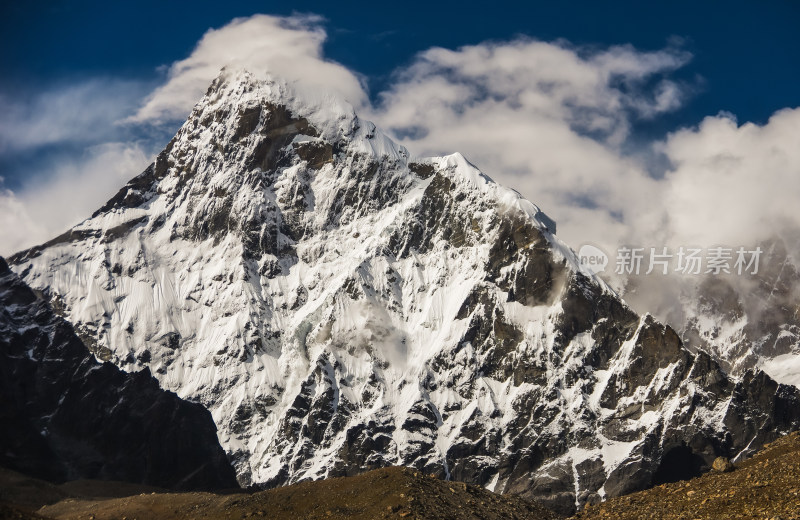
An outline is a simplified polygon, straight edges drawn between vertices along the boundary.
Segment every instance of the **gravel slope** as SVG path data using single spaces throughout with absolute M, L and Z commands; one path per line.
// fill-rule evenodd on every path
M 145 493 L 123 498 L 99 500 L 85 499 L 68 499 L 42 508 L 39 513 L 51 518 L 65 520 L 93 518 L 97 520 L 126 518 L 156 520 L 265 518 L 280 519 L 346 519 L 351 520 L 385 518 L 457 520 L 475 519 L 496 520 L 504 519 L 549 520 L 559 517 L 537 504 L 515 496 L 494 494 L 476 486 L 439 480 L 408 468 L 392 467 L 377 470 L 357 476 L 330 479 L 323 481 L 305 482 L 281 488 L 249 494 L 239 493 L 224 495 L 208 493 Z

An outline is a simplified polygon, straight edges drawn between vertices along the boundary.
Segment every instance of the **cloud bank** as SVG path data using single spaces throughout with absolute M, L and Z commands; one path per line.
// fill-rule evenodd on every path
M 126 116 L 136 108 L 147 87 L 143 82 L 104 78 L 91 78 L 82 82 L 66 85 L 32 95 L 10 97 L 0 93 L 0 112 L 4 115 L 0 121 L 0 154 L 22 152 L 52 145 L 67 145 L 78 146 L 96 143 L 108 138 L 109 128 L 118 120 Z
M 797 143 L 800 132 L 800 108 L 777 111 L 763 127 L 752 123 L 739 124 L 731 114 L 724 114 L 704 119 L 696 128 L 680 130 L 670 135 L 666 142 L 659 145 L 673 165 L 664 178 L 664 206 L 669 212 L 669 227 L 674 237 L 688 244 L 734 244 L 753 245 L 772 234 L 780 234 L 785 228 L 800 228 L 800 148 Z

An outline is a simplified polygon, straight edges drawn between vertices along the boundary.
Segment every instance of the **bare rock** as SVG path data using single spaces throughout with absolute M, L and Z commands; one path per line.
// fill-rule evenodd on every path
M 733 464 L 726 458 L 721 456 L 716 458 L 713 462 L 712 466 L 713 470 L 722 473 L 726 473 L 734 470 L 735 468 Z

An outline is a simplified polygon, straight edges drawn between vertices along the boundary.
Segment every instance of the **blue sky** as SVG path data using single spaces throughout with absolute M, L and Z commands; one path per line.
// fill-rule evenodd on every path
M 791 0 L 758 2 L 737 1 L 605 2 L 495 2 L 488 3 L 436 2 L 373 3 L 365 9 L 361 3 L 232 1 L 104 2 L 80 1 L 4 2 L 0 24 L 0 45 L 5 51 L 0 55 L 3 71 L 0 87 L 7 92 L 98 74 L 158 80 L 157 67 L 185 57 L 208 28 L 222 26 L 233 18 L 258 13 L 289 15 L 296 11 L 323 15 L 329 36 L 324 49 L 328 57 L 368 76 L 371 92 L 379 92 L 394 69 L 411 60 L 414 54 L 433 46 L 451 48 L 492 40 L 505 40 L 520 34 L 548 41 L 562 38 L 576 44 L 608 45 L 629 43 L 640 49 L 660 49 L 672 38 L 680 38 L 695 58 L 680 74 L 686 79 L 703 77 L 703 90 L 671 123 L 694 124 L 701 118 L 726 109 L 745 121 L 764 122 L 776 109 L 800 104 L 800 30 L 800 3 Z
M 765 223 L 792 220 L 789 208 L 798 199 L 792 136 L 800 97 L 800 3 L 795 1 L 743 2 L 520 2 L 363 4 L 339 2 L 230 2 L 110 2 L 64 1 L 5 3 L 0 8 L 0 108 L 5 114 L 0 122 L 0 230 L 0 253 L 4 254 L 40 241 L 80 220 L 141 168 L 178 128 L 199 87 L 179 92 L 178 62 L 188 59 L 193 67 L 212 56 L 210 70 L 224 63 L 218 60 L 221 45 L 249 47 L 242 30 L 248 27 L 273 50 L 282 44 L 308 62 L 303 70 L 275 68 L 295 79 L 313 82 L 325 65 L 341 80 L 341 89 L 367 115 L 417 153 L 462 152 L 493 177 L 516 188 L 557 218 L 567 240 L 612 244 L 660 234 L 664 240 L 755 240 Z M 704 233 L 695 232 L 699 219 L 709 220 L 685 187 L 700 180 L 706 194 L 728 200 L 726 226 L 703 225 Z M 446 104 L 432 86 L 443 82 L 454 92 L 465 85 L 471 97 Z M 737 215 L 745 195 L 777 209 Z M 758 193 L 736 191 L 758 175 L 775 189 Z M 708 167 L 719 156 L 735 156 L 735 172 Z M 559 92 L 525 84 L 541 77 L 564 88 Z M 520 93 L 546 102 L 517 109 Z M 481 133 L 496 124 L 494 135 L 507 131 L 509 137 L 491 140 Z M 244 63 L 271 69 L 275 56 Z M 531 150 L 527 143 L 542 143 L 558 135 L 560 140 Z M 520 72 L 503 64 L 506 59 L 518 60 Z M 423 103 L 438 103 L 436 112 L 421 110 Z M 149 112 L 141 108 L 154 99 L 157 106 Z M 230 22 L 239 16 L 251 22 L 237 25 Z M 207 37 L 209 29 L 216 29 L 217 41 Z M 724 174 L 728 191 L 719 190 Z M 490 110 L 492 101 L 505 110 Z M 673 217 L 675 207 L 685 218 Z M 250 18 L 260 12 L 269 18 Z

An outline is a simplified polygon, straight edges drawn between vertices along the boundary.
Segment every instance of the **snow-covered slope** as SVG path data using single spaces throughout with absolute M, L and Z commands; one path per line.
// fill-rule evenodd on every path
M 228 71 L 220 76 L 158 159 L 89 219 L 47 244 L 15 255 L 10 261 L 27 283 L 45 292 L 73 323 L 96 354 L 132 371 L 148 365 L 164 387 L 207 406 L 218 424 L 220 440 L 234 462 L 241 482 L 269 485 L 354 473 L 388 464 L 406 464 L 502 492 L 522 492 L 567 512 L 585 502 L 638 489 L 674 474 L 689 474 L 718 454 L 736 456 L 799 424 L 798 393 L 754 372 L 732 383 L 708 356 L 685 351 L 676 334 L 648 317 L 638 317 L 598 280 L 580 270 L 571 251 L 556 239 L 552 222 L 531 203 L 489 179 L 460 155 L 415 159 L 343 103 L 326 97 L 301 97 L 282 81 Z

